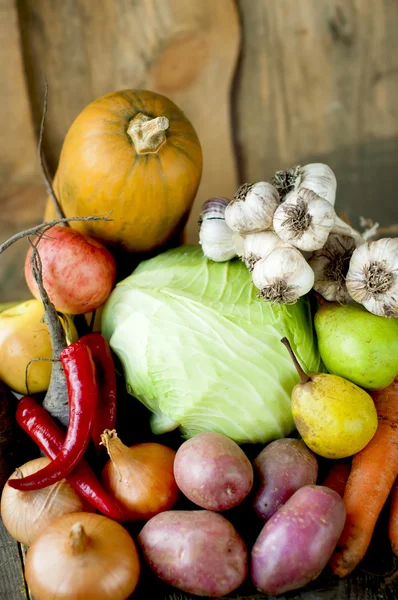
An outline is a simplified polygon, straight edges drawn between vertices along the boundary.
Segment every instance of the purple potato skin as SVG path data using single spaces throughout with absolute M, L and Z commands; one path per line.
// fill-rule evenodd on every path
M 318 576 L 326 565 L 337 543 L 345 522 L 346 512 L 343 501 L 337 493 L 323 486 L 310 486 L 301 487 L 287 502 L 264 526 L 252 549 L 251 558 L 251 577 L 254 584 L 262 593 L 276 595 L 303 587 Z
M 195 511 L 182 511 L 174 510 L 160 513 L 152 518 L 145 524 L 138 537 L 138 541 L 146 561 L 157 576 L 165 582 L 185 592 L 200 596 L 219 597 L 231 592 L 241 585 L 248 573 L 248 554 L 245 544 L 231 523 L 224 517 L 217 513 L 203 510 Z
M 315 485 L 318 474 L 318 463 L 315 456 L 301 440 L 286 438 L 274 441 L 265 447 L 253 462 L 254 470 L 260 485 L 254 500 L 254 508 L 257 515 L 267 521 L 297 490 L 306 485 Z
M 220 433 L 210 432 L 205 432 L 197 435 L 183 443 L 177 451 L 174 462 L 174 475 L 179 488 L 187 498 L 197 505 L 207 510 L 222 511 L 235 507 L 243 501 L 249 493 L 253 485 L 254 474 L 252 465 L 243 451 L 234 441 Z

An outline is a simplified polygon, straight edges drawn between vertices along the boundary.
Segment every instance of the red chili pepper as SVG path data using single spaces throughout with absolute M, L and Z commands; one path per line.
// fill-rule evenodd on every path
M 77 465 L 82 458 L 84 454 L 90 439 L 97 404 L 98 390 L 95 375 L 95 368 L 90 351 L 86 345 L 79 341 L 65 348 L 60 355 L 60 359 L 66 378 L 69 402 L 69 423 L 65 439 L 61 449 L 56 457 L 50 464 L 33 474 L 21 479 L 11 479 L 9 485 L 14 488 L 23 491 L 41 489 L 57 482 L 66 477 Z
M 49 458 L 53 459 L 57 456 L 63 445 L 65 434 L 52 419 L 50 414 L 32 398 L 24 397 L 18 403 L 16 413 L 16 420 L 19 425 L 35 442 L 39 447 Z M 66 478 L 69 483 L 79 495 L 83 497 L 99 511 L 107 517 L 117 520 L 121 520 L 121 513 L 115 502 L 103 488 L 90 467 L 83 458 L 77 466 Z
M 80 341 L 87 345 L 91 352 L 96 368 L 96 375 L 99 397 L 92 433 L 92 438 L 95 444 L 96 449 L 98 449 L 101 441 L 101 435 L 105 429 L 112 430 L 116 428 L 116 376 L 114 364 L 111 351 L 108 343 L 103 335 L 99 333 L 91 333 L 80 338 Z

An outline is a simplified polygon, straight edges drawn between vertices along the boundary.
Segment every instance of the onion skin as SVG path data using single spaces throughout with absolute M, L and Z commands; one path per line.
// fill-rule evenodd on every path
M 111 458 L 105 466 L 102 472 L 102 483 L 109 493 L 115 499 L 123 514 L 123 521 L 132 521 L 147 520 L 159 513 L 168 510 L 173 507 L 178 498 L 179 491 L 174 477 L 173 470 L 175 451 L 166 446 L 155 443 L 147 443 L 137 444 L 129 448 L 122 443 L 115 432 L 109 432 L 107 441 L 102 443 L 106 445 Z
M 37 600 L 126 600 L 134 590 L 138 582 L 140 571 L 139 557 L 134 542 L 126 530 L 119 524 L 101 515 L 82 512 L 63 516 L 56 520 L 38 536 L 27 552 L 25 568 L 25 577 L 32 594 Z M 82 526 L 82 537 L 71 544 L 73 529 L 80 525 Z
M 38 535 L 55 519 L 65 514 L 92 510 L 88 504 L 78 496 L 71 486 L 64 479 L 57 483 L 42 489 L 33 491 L 19 491 L 6 484 L 4 487 L 1 499 L 1 516 L 5 527 L 12 537 L 28 547 Z M 43 457 L 28 462 L 21 467 L 11 475 L 10 479 L 16 478 L 19 470 L 24 476 L 37 472 L 52 461 Z

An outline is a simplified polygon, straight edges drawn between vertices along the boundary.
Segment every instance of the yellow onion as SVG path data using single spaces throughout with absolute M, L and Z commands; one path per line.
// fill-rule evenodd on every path
M 40 532 L 56 518 L 65 514 L 90 510 L 89 505 L 84 500 L 80 498 L 70 485 L 63 479 L 57 483 L 39 490 L 21 491 L 12 488 L 6 483 L 3 489 L 1 500 L 1 516 L 5 527 L 12 537 L 24 545 L 29 546 Z M 16 470 L 9 479 L 27 476 L 38 471 L 50 463 L 50 459 L 42 457 L 28 462 Z
M 52 522 L 35 540 L 27 552 L 25 568 L 25 578 L 35 600 L 126 600 L 134 590 L 139 579 L 140 569 L 139 557 L 133 540 L 126 530 L 118 523 L 104 516 L 91 513 L 82 512 L 65 515 Z
M 110 459 L 103 469 L 102 476 L 103 485 L 115 499 L 123 512 L 123 520 L 127 521 L 146 520 L 159 513 L 170 509 L 176 503 L 178 496 L 178 489 L 173 472 L 175 451 L 166 446 L 156 443 L 142 443 L 128 447 L 121 442 L 115 431 L 106 430 L 102 435 L 102 444 L 106 446 Z

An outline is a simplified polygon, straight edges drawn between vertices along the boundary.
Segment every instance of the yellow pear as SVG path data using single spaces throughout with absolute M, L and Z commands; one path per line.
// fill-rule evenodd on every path
M 369 443 L 376 431 L 378 422 L 375 405 L 370 395 L 358 386 L 339 376 L 321 373 L 312 373 L 308 375 L 303 371 L 294 354 L 287 339 L 283 338 L 282 342 L 288 349 L 300 377 L 300 381 L 292 390 L 292 412 L 295 425 L 303 440 L 310 449 L 321 456 L 332 459 L 342 458 L 356 454 Z

